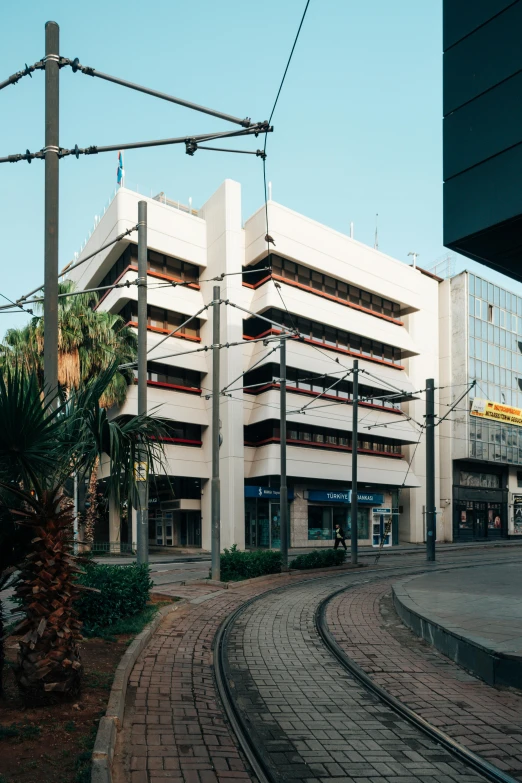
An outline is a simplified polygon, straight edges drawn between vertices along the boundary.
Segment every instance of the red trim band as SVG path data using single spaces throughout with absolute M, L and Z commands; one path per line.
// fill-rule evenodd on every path
M 277 280 L 294 287 L 351 308 L 395 324 L 400 326 L 404 326 L 404 322 L 398 319 L 376 312 L 371 309 L 345 300 L 333 295 L 323 292 L 301 283 L 290 280 L 284 276 L 273 273 L 254 284 L 243 283 L 244 286 L 255 290 L 271 279 Z
M 395 369 L 404 370 L 405 366 L 392 363 L 385 360 L 364 356 L 363 354 L 327 345 L 324 343 L 308 338 L 303 338 L 305 343 L 318 346 L 324 349 L 351 356 L 366 361 L 382 364 L 386 366 L 392 367 Z M 274 334 L 277 335 L 281 334 L 281 330 L 271 328 L 254 337 L 248 336 L 243 334 L 243 339 L 250 340 L 259 339 L 268 335 Z
M 306 448 L 322 448 L 341 451 L 352 452 L 352 446 L 343 446 L 324 443 L 310 442 L 287 438 L 287 444 L 291 445 L 302 446 Z M 405 455 L 386 452 L 376 451 L 369 449 L 358 448 L 356 453 L 361 453 L 373 455 L 381 457 L 387 457 L 399 459 L 403 459 Z M 257 448 L 258 447 L 274 443 L 280 443 L 280 438 L 272 437 L 257 443 L 244 441 L 245 446 Z

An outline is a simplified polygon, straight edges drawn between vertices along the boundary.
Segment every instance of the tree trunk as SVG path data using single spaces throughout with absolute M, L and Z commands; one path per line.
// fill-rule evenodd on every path
M 81 623 L 72 605 L 83 588 L 75 583 L 75 576 L 80 570 L 72 553 L 72 534 L 73 512 L 71 505 L 60 493 L 45 493 L 37 509 L 17 514 L 23 517 L 22 523 L 30 526 L 37 535 L 32 541 L 32 549 L 21 566 L 21 572 L 15 593 L 22 600 L 26 618 L 16 629 L 16 633 L 25 633 L 20 640 L 15 675 L 20 689 L 30 700 L 42 700 L 51 693 L 73 694 L 79 691 L 82 671 L 78 642 L 81 638 Z

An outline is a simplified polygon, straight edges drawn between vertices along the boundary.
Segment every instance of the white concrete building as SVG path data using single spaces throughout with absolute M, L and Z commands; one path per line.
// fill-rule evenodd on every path
M 335 521 L 349 527 L 352 438 L 351 371 L 354 358 L 359 359 L 361 404 L 359 410 L 359 528 L 361 543 L 369 543 L 382 522 L 393 516 L 392 541 L 424 541 L 423 519 L 425 459 L 424 448 L 415 449 L 423 416 L 425 379 L 438 376 L 438 280 L 270 200 L 267 206 L 269 231 L 275 242 L 267 256 L 265 206 L 242 222 L 240 184 L 227 180 L 199 211 L 181 208 L 164 198 L 148 199 L 149 301 L 149 408 L 171 423 L 171 437 L 166 445 L 170 482 L 160 477 L 152 484 L 149 510 L 151 544 L 210 548 L 211 402 L 211 351 L 189 352 L 212 343 L 212 309 L 205 309 L 185 329 L 154 347 L 178 325 L 210 304 L 214 277 L 223 274 L 221 316 L 221 343 L 244 342 L 221 351 L 221 388 L 230 387 L 221 401 L 222 446 L 220 450 L 222 546 L 279 547 L 279 353 L 254 338 L 275 339 L 279 324 L 298 329 L 302 339 L 287 342 L 288 413 L 287 450 L 291 546 L 331 546 Z M 70 273 L 81 289 L 135 279 L 137 275 L 137 237 L 134 233 Z M 118 191 L 80 255 L 80 259 L 136 223 L 139 194 L 123 188 Z M 137 322 L 137 287 L 111 289 L 98 306 L 122 314 L 131 325 Z M 136 388 L 131 388 L 123 412 L 136 412 Z M 113 509 L 109 536 L 118 541 L 120 521 Z M 185 287 L 168 285 L 181 280 Z
M 440 283 L 440 383 L 440 415 L 455 403 L 473 380 L 476 385 L 440 427 L 441 477 L 440 481 L 441 511 L 439 522 L 446 540 L 484 540 L 522 534 L 522 420 L 516 409 L 522 409 L 522 298 L 474 274 L 464 272 Z M 474 415 L 471 410 L 473 400 L 489 400 L 495 404 L 495 415 L 518 423 L 500 423 L 494 419 Z

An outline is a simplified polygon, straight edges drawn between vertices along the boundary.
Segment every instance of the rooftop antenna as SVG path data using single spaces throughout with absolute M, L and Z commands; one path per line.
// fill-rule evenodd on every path
M 379 248 L 378 235 L 378 212 L 376 215 L 376 225 L 375 232 L 374 245 L 374 249 L 378 250 Z
M 416 263 L 417 257 L 421 254 L 418 254 L 418 253 L 413 251 L 408 253 L 408 256 L 412 256 L 413 258 L 413 268 L 416 269 L 417 267 Z
M 271 201 L 272 199 L 272 183 L 270 180 L 268 183 L 268 201 Z
M 350 238 L 353 239 L 354 235 L 354 224 L 352 220 L 350 223 Z
M 192 198 L 190 195 L 188 200 L 189 202 L 189 214 L 192 214 Z

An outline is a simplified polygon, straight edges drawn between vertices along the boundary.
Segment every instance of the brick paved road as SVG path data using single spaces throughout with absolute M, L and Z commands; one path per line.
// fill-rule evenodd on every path
M 474 783 L 482 780 L 385 706 L 355 681 L 326 649 L 316 634 L 314 615 L 318 603 L 335 588 L 346 583 L 344 579 L 331 579 L 327 583 L 303 584 L 281 594 L 272 594 L 258 601 L 241 615 L 230 635 L 228 654 L 231 675 L 240 705 L 254 741 L 265 748 L 274 774 L 281 781 L 302 780 L 308 783 L 326 783 L 332 779 L 365 783 L 377 779 L 385 783 L 435 783 L 455 781 Z
M 328 606 L 326 616 L 329 628 L 342 648 L 354 660 L 381 686 L 427 720 L 478 754 L 522 781 L 522 693 L 512 689 L 493 688 L 467 673 L 417 637 L 402 625 L 394 610 L 389 593 L 395 578 L 342 594 L 332 600 Z M 459 572 L 454 570 L 448 577 L 454 582 Z
M 187 600 L 164 622 L 134 667 L 128 692 L 128 710 L 116 757 L 115 781 L 129 783 L 237 783 L 252 779 L 223 713 L 214 685 L 211 643 L 222 619 L 249 598 L 288 583 L 292 587 L 276 600 L 267 595 L 249 614 L 265 613 L 265 619 L 259 628 L 255 651 L 261 642 L 266 655 L 262 664 L 248 655 L 245 672 L 256 679 L 256 689 L 244 692 L 247 699 L 255 702 L 259 736 L 268 728 L 277 730 L 276 745 L 267 745 L 278 767 L 281 759 L 273 754 L 282 753 L 285 761 L 292 760 L 284 778 L 295 776 L 311 781 L 332 776 L 361 783 L 388 778 L 395 783 L 438 783 L 455 779 L 455 764 L 451 757 L 432 746 L 388 710 L 382 708 L 353 682 L 324 651 L 310 623 L 315 606 L 322 595 L 347 582 L 364 579 L 364 570 L 311 581 L 301 587 L 298 583 L 311 577 L 283 577 L 222 590 L 205 586 L 181 588 Z M 298 738 L 305 728 L 293 729 L 284 709 L 295 708 L 300 716 L 312 702 L 321 714 L 321 721 L 308 723 L 309 740 Z M 403 573 L 411 573 L 422 561 L 408 555 Z M 474 783 L 478 777 L 462 773 L 460 783 Z M 284 700 L 279 713 L 276 699 L 284 692 Z M 307 762 L 323 765 L 311 772 Z M 394 566 L 402 566 L 402 558 L 396 558 Z M 318 686 L 312 678 L 317 671 Z M 357 721 L 357 733 L 351 720 Z M 262 741 L 273 742 L 268 735 Z

